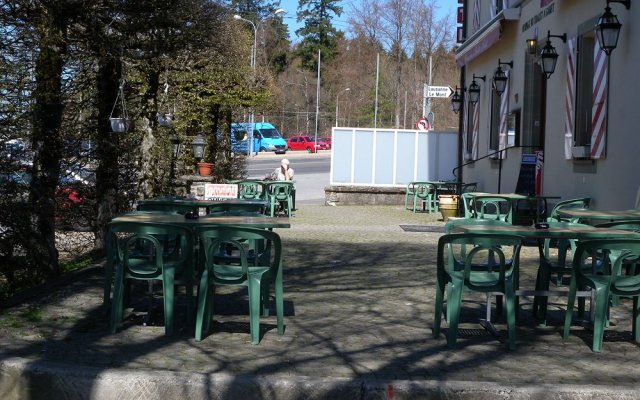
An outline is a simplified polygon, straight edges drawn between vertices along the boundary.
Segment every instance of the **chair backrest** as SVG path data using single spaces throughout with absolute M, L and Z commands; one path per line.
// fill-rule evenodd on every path
M 494 195 L 478 195 L 473 197 L 472 202 L 472 208 L 477 218 L 484 219 L 494 219 L 507 222 L 511 222 L 513 213 L 513 207 L 512 200 L 508 197 L 502 197 Z
M 250 203 L 242 204 L 244 203 L 226 203 L 222 202 L 218 204 L 213 204 L 208 207 L 208 215 L 239 215 L 264 214 L 266 206 L 264 204 Z
M 413 188 L 414 196 L 421 199 L 427 199 L 430 194 L 434 194 L 436 186 L 432 184 L 424 182 L 414 182 L 413 184 Z
M 461 194 L 467 193 L 470 192 L 476 192 L 477 190 L 477 183 L 463 183 L 460 189 Z
M 625 295 L 640 295 L 640 280 L 635 276 L 621 275 L 621 268 L 624 263 L 637 263 L 640 259 L 640 239 L 625 239 L 613 239 L 591 240 L 579 241 L 573 261 L 573 270 L 579 280 L 590 273 L 585 271 L 591 271 L 593 265 L 596 260 L 604 266 L 598 273 L 598 276 L 609 277 L 610 290 L 612 294 Z
M 472 204 L 473 196 L 469 193 L 467 193 L 463 192 L 460 196 L 464 213 L 464 217 L 467 218 L 474 218 L 475 216 L 474 209 L 473 211 Z
M 238 182 L 238 198 L 243 199 L 263 199 L 265 194 L 264 191 L 264 184 L 259 181 L 249 181 L 242 181 Z
M 468 218 L 463 218 L 461 219 L 449 220 L 445 225 L 445 233 L 452 233 L 453 229 L 458 225 L 511 225 L 505 221 L 492 219 Z
M 108 235 L 107 240 L 109 252 L 108 259 L 117 263 L 123 263 L 125 267 L 135 273 L 150 275 L 156 275 L 162 273 L 163 261 L 170 252 L 173 261 L 181 263 L 189 262 L 193 246 L 191 233 L 189 229 L 184 227 L 166 224 L 160 224 L 145 222 L 118 222 L 108 224 Z M 151 271 L 147 268 L 136 270 L 138 263 L 130 261 L 133 259 L 137 260 L 146 259 L 145 267 L 155 262 L 155 270 Z
M 212 226 L 197 229 L 204 256 L 205 268 L 214 273 L 215 278 L 223 281 L 228 284 L 240 284 L 247 279 L 249 266 L 267 266 L 272 269 L 282 268 L 282 247 L 281 240 L 278 234 L 272 231 L 256 228 L 238 227 Z M 225 252 L 237 252 L 237 257 L 220 257 L 220 249 L 225 249 Z M 252 246 L 257 242 L 261 242 L 260 246 Z
M 453 271 L 460 270 L 462 265 L 465 285 L 473 290 L 484 291 L 491 291 L 495 289 L 502 288 L 507 274 L 517 273 L 519 260 L 519 256 L 523 238 L 515 235 L 468 233 L 454 233 L 441 236 L 438 243 L 437 264 L 437 273 L 447 275 Z M 494 261 L 487 265 L 487 271 L 477 271 L 477 266 L 482 265 L 488 258 L 491 253 Z M 464 250 L 468 246 L 473 247 L 468 251 Z M 446 280 L 446 276 L 440 276 Z
M 591 198 L 576 198 L 563 201 L 556 203 L 549 214 L 548 221 L 552 221 L 569 220 L 558 217 L 558 210 L 570 208 L 575 209 L 588 209 L 590 204 Z
M 193 211 L 195 207 L 191 205 L 177 203 L 170 200 L 165 201 L 167 202 L 160 202 L 162 201 L 154 202 L 146 202 L 142 203 L 137 206 L 137 211 L 150 211 L 154 212 L 175 213 L 184 214 Z
M 279 181 L 275 182 L 271 182 L 267 184 L 267 192 L 272 200 L 277 200 L 279 201 L 288 200 L 291 196 L 293 188 L 293 183 L 286 181 Z

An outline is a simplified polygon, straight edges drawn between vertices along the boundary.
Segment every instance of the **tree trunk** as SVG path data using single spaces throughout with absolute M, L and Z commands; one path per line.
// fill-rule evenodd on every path
M 120 60 L 104 53 L 98 57 L 97 92 L 98 105 L 97 144 L 96 152 L 98 163 L 96 170 L 96 227 L 95 249 L 104 249 L 107 223 L 117 214 L 118 178 L 118 167 L 119 137 L 120 133 L 112 133 L 109 124 L 109 117 L 118 92 L 120 72 L 121 68 Z
M 61 77 L 66 47 L 65 39 L 66 21 L 51 10 L 43 10 L 40 16 L 41 20 L 38 27 L 40 36 L 39 51 L 35 66 L 36 85 L 34 93 L 35 104 L 33 115 L 32 147 L 34 154 L 30 199 L 33 209 L 31 228 L 30 253 L 37 269 L 45 274 L 48 279 L 59 275 L 58 252 L 55 246 L 55 192 L 60 169 L 62 142 L 60 130 L 63 110 L 61 87 Z

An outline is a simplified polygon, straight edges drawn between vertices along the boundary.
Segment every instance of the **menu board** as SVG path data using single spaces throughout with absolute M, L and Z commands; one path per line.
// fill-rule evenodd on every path
M 519 175 L 517 183 L 515 192 L 518 194 L 529 195 L 535 195 L 535 186 L 536 168 L 537 158 L 536 154 L 522 154 L 522 158 Z

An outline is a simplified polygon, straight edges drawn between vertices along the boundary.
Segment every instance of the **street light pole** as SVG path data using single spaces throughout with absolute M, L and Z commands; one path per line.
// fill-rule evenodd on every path
M 336 96 L 336 105 L 335 124 L 336 128 L 338 125 L 338 118 L 339 112 L 338 114 L 339 109 L 338 105 L 339 105 L 338 101 L 339 95 L 343 92 L 350 91 L 350 88 L 348 87 L 338 92 Z
M 250 66 L 252 67 L 254 76 L 255 78 L 256 66 L 256 60 L 257 38 L 257 28 L 255 24 L 251 21 L 240 16 L 236 14 L 232 17 L 237 20 L 241 20 L 251 24 L 254 31 L 254 42 L 251 55 Z M 248 147 L 247 145 L 248 156 L 251 156 L 253 153 L 253 133 L 254 113 L 252 108 L 249 113 L 249 129 L 247 129 L 247 133 Z
M 257 28 L 256 24 L 252 21 L 244 18 L 237 14 L 232 17 L 237 20 L 241 20 L 251 24 L 254 31 L 254 42 L 251 56 L 250 65 L 252 67 L 254 76 L 255 77 L 256 70 L 257 56 Z M 253 138 L 254 112 L 252 107 L 249 113 L 249 129 L 247 130 L 248 150 L 248 154 L 250 157 L 253 153 L 253 146 L 254 142 Z M 276 16 L 287 12 L 283 9 L 279 8 L 274 13 L 275 17 Z
M 251 21 L 247 19 L 243 18 L 239 15 L 235 14 L 237 15 L 232 16 L 237 20 L 241 20 L 251 24 L 252 27 L 254 31 L 254 43 L 251 56 L 250 65 L 253 69 L 255 73 L 256 59 L 257 37 L 257 28 L 255 24 Z

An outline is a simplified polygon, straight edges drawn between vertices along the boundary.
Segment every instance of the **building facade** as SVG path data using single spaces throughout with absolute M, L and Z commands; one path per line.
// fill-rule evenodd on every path
M 461 69 L 460 85 L 458 89 L 460 112 L 460 174 L 464 182 L 477 182 L 480 190 L 488 192 L 531 192 L 564 198 L 592 197 L 592 207 L 602 209 L 626 209 L 640 207 L 640 102 L 634 98 L 640 94 L 640 37 L 640 1 L 608 2 L 604 0 L 460 0 L 462 19 L 461 44 L 456 53 L 456 61 Z M 607 55 L 599 45 L 597 26 L 608 5 L 621 25 L 617 46 Z M 496 89 L 496 79 L 500 88 L 500 74 L 507 78 L 504 92 L 500 95 Z M 549 71 L 555 53 L 557 57 L 554 72 Z

